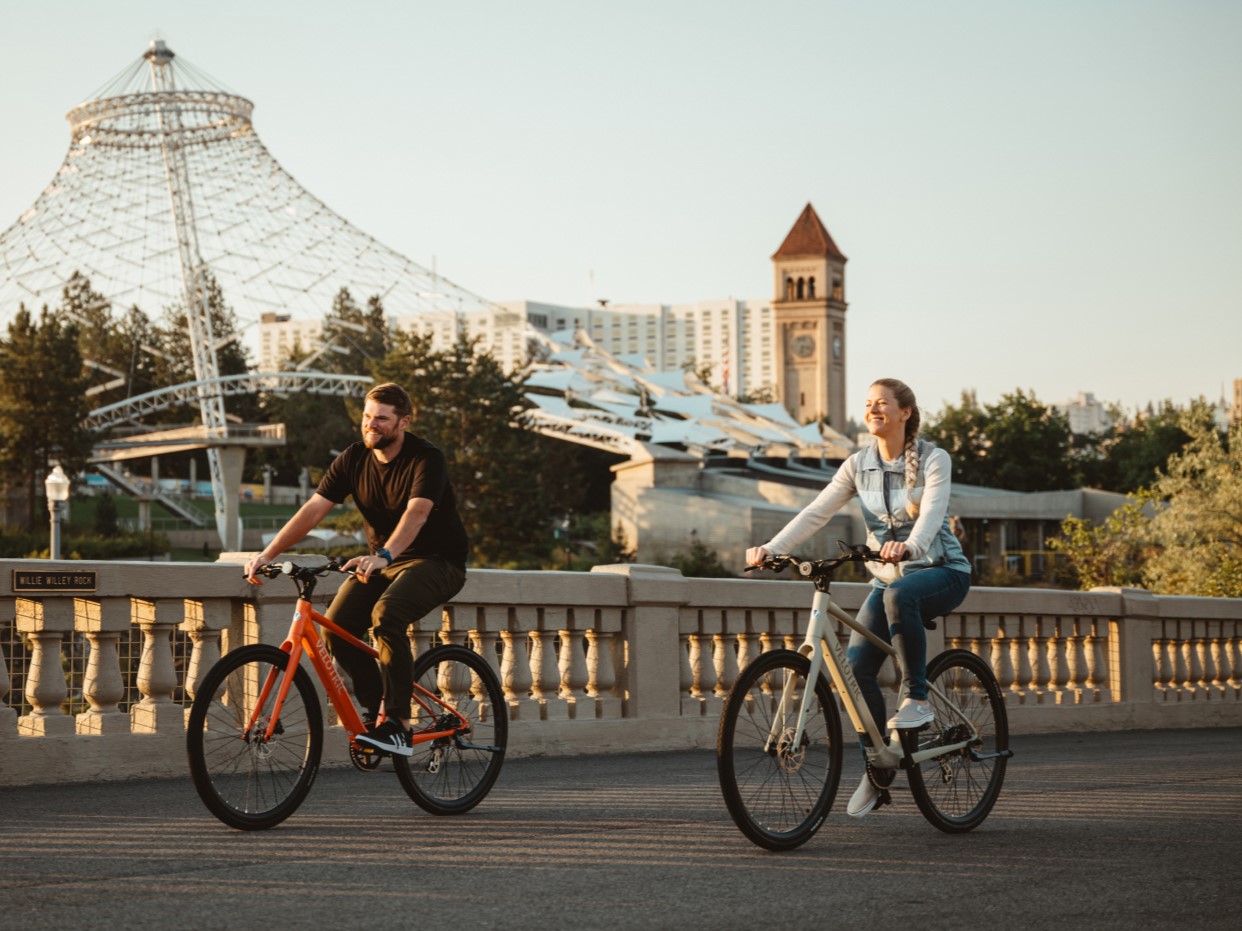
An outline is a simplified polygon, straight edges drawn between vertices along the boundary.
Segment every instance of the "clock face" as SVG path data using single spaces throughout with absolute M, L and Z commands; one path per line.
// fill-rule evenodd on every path
M 808 335 L 800 335 L 795 338 L 792 343 L 792 349 L 795 355 L 799 357 L 804 358 L 811 356 L 814 351 L 814 341 L 812 337 Z
M 840 335 L 834 335 L 832 341 L 832 350 L 834 358 L 839 359 L 842 353 L 842 341 Z

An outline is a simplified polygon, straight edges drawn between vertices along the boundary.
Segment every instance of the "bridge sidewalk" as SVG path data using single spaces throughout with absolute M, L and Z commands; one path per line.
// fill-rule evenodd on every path
M 229 830 L 206 813 L 187 779 L 0 790 L 0 928 L 151 929 L 420 927 L 613 929 L 846 928 L 880 925 L 866 900 L 884 901 L 893 909 L 885 925 L 908 922 L 915 928 L 1089 929 L 1236 928 L 1242 851 L 1242 729 L 1019 736 L 1001 800 L 988 821 L 971 835 L 945 836 L 922 820 L 899 777 L 894 807 L 857 822 L 843 816 L 844 803 L 862 770 L 851 752 L 833 813 L 816 839 L 794 853 L 770 854 L 749 844 L 731 824 L 721 801 L 710 751 L 510 760 L 491 796 L 477 811 L 458 819 L 435 819 L 408 802 L 391 772 L 323 771 L 303 808 L 278 829 L 250 834 Z

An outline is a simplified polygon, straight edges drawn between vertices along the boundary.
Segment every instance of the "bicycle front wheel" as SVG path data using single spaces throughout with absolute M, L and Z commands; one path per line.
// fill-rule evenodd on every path
M 760 655 L 745 667 L 727 698 L 718 731 L 717 748 L 718 773 L 727 809 L 742 833 L 757 845 L 772 850 L 788 850 L 801 845 L 813 836 L 825 820 L 839 785 L 841 766 L 841 723 L 835 699 L 825 679 L 820 675 L 813 690 L 808 690 L 809 659 L 790 650 L 773 650 Z M 803 737 L 795 744 L 797 714 L 805 695 L 809 706 Z
M 454 735 L 415 744 L 412 757 L 393 756 L 394 768 L 405 791 L 422 809 L 437 815 L 457 815 L 471 810 L 487 795 L 496 780 L 504 760 L 508 727 L 508 709 L 498 677 L 484 657 L 463 646 L 443 645 L 418 656 L 412 673 L 415 684 L 412 725 L 416 739 L 420 730 L 442 730 L 459 723 L 453 711 L 465 718 L 466 726 Z
M 929 697 L 935 716 L 934 723 L 921 731 L 903 731 L 904 748 L 909 753 L 960 743 L 975 734 L 969 746 L 921 761 L 907 770 L 910 788 L 917 805 L 929 822 L 945 833 L 962 833 L 980 825 L 996 803 L 1003 782 L 1008 755 L 1007 716 L 998 683 L 986 661 L 966 650 L 949 650 L 935 657 L 928 666 Z
M 289 685 L 272 737 L 265 737 L 285 678 L 289 655 L 273 645 L 250 645 L 231 651 L 211 668 L 201 684 L 193 702 L 187 726 L 187 748 L 193 785 L 209 810 L 227 825 L 244 830 L 268 829 L 286 819 L 303 801 L 315 779 L 321 756 L 323 735 L 321 709 L 308 673 L 299 665 Z

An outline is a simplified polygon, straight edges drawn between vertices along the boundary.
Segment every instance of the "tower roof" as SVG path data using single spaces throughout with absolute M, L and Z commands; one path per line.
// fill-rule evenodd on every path
M 809 201 L 772 259 L 808 256 L 820 257 L 825 256 L 844 262 L 848 259 L 841 253 Z

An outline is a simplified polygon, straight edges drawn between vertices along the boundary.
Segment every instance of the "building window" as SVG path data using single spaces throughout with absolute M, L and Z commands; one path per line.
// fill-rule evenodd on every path
M 785 296 L 786 300 L 793 300 L 795 295 L 795 288 L 794 281 L 789 278 L 785 278 Z
M 815 299 L 815 278 L 811 276 L 808 280 L 807 298 L 811 300 Z
M 804 300 L 804 291 L 805 283 L 803 278 L 798 278 L 796 284 L 796 300 Z

